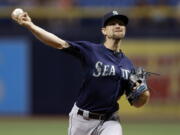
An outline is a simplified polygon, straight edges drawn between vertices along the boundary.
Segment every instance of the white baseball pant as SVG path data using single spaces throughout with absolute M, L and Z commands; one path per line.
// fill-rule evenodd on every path
M 94 119 L 88 119 L 85 114 L 82 116 L 78 114 L 78 112 L 79 108 L 78 108 L 75 103 L 70 113 L 69 114 L 69 122 L 68 135 L 122 135 L 122 128 L 119 120 L 111 120 L 111 119 L 106 121 Z M 85 111 L 88 115 L 89 111 L 82 110 Z

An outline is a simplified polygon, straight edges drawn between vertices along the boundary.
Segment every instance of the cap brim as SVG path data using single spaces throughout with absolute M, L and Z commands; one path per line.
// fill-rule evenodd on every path
M 129 21 L 128 17 L 124 15 L 115 15 L 113 16 L 112 16 L 108 18 L 105 20 L 104 19 L 103 27 L 107 25 L 108 22 L 112 19 L 116 18 L 120 20 L 124 23 L 124 24 L 126 27 Z

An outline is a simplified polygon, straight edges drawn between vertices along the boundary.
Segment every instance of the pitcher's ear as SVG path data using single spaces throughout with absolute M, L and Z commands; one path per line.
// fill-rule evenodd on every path
M 106 31 L 104 27 L 100 29 L 102 30 L 101 31 L 103 35 L 106 35 Z

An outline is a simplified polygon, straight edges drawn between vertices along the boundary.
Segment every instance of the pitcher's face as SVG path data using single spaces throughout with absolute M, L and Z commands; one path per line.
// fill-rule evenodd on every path
M 114 39 L 116 40 L 121 39 L 125 37 L 126 29 L 126 27 L 122 21 L 118 19 L 115 18 L 110 20 L 106 23 L 108 24 L 103 28 L 102 27 L 102 32 L 105 37 L 110 39 Z

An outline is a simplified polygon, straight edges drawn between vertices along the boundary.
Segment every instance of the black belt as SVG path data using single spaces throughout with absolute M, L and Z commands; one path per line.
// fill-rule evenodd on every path
M 101 114 L 93 113 L 89 112 L 88 118 L 91 119 L 105 120 L 107 117 L 105 114 Z M 84 111 L 79 109 L 77 113 L 78 114 L 82 116 L 83 116 Z

